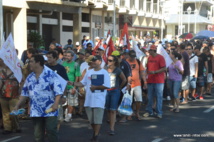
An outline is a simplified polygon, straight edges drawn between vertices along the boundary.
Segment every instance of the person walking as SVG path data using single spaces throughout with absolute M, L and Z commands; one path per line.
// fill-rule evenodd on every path
M 75 86 L 81 87 L 86 86 L 86 96 L 84 105 L 88 119 L 92 127 L 93 131 L 93 135 L 91 141 L 96 142 L 98 142 L 98 138 L 103 118 L 104 112 L 104 105 L 105 107 L 107 89 L 111 88 L 110 87 L 110 78 L 108 73 L 105 69 L 101 68 L 102 58 L 101 56 L 97 55 L 93 57 L 91 66 L 92 66 L 93 69 L 89 70 L 88 71 L 85 75 L 81 82 L 69 82 L 70 85 Z
M 33 55 L 30 59 L 29 63 L 30 67 L 30 68 L 33 72 L 27 77 L 23 87 L 22 90 L 21 96 L 19 101 L 13 109 L 17 111 L 26 100 L 28 97 L 30 100 L 30 117 L 32 117 L 34 128 L 34 137 L 36 142 L 44 142 L 45 134 L 45 130 L 48 140 L 51 142 L 58 142 L 57 129 L 58 106 L 60 98 L 63 93 L 63 90 L 60 82 L 55 72 L 49 69 L 45 66 L 44 65 L 44 59 L 42 55 Z M 46 110 L 50 110 L 50 112 L 48 111 Z

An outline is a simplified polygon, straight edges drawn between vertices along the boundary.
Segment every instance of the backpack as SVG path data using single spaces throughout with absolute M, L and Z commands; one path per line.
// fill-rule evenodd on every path
M 6 75 L 6 74 L 3 70 L 1 73 L 0 71 L 0 75 L 2 84 L 0 90 L 0 96 L 4 98 L 16 98 L 19 94 L 19 84 L 17 80 L 15 78 L 11 79 L 9 78 L 14 74 L 12 73 L 8 75 Z

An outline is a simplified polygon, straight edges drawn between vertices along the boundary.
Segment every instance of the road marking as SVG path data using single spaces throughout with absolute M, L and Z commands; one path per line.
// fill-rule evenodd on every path
M 163 140 L 162 138 L 158 138 L 152 141 L 153 142 L 159 142 Z
M 7 142 L 20 138 L 22 136 L 15 136 L 17 137 L 12 137 L 12 138 L 1 141 L 2 142 Z
M 204 111 L 204 113 L 208 113 L 212 111 L 213 109 L 214 111 L 214 106 L 213 106 L 208 109 Z

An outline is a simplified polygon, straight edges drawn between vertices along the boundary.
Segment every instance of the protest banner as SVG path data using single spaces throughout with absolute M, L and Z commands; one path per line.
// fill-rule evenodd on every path
M 0 50 L 0 58 L 4 61 L 5 65 L 9 67 L 14 74 L 14 75 L 19 82 L 21 82 L 22 78 L 22 75 L 21 66 L 18 58 L 17 55 L 15 48 L 14 43 L 12 36 L 12 34 L 10 34 Z

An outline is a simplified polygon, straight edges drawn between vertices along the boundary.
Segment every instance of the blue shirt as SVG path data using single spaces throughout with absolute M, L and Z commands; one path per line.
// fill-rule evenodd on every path
M 23 87 L 22 91 L 21 96 L 29 97 L 30 99 L 30 116 L 33 117 L 41 117 L 58 116 L 58 111 L 51 112 L 49 113 L 45 113 L 45 110 L 49 109 L 54 103 L 55 99 L 56 96 L 59 95 L 63 94 L 63 90 L 56 73 L 53 71 L 44 66 L 43 72 L 40 75 L 38 79 L 36 79 L 36 76 L 34 72 L 31 73 L 27 78 Z

